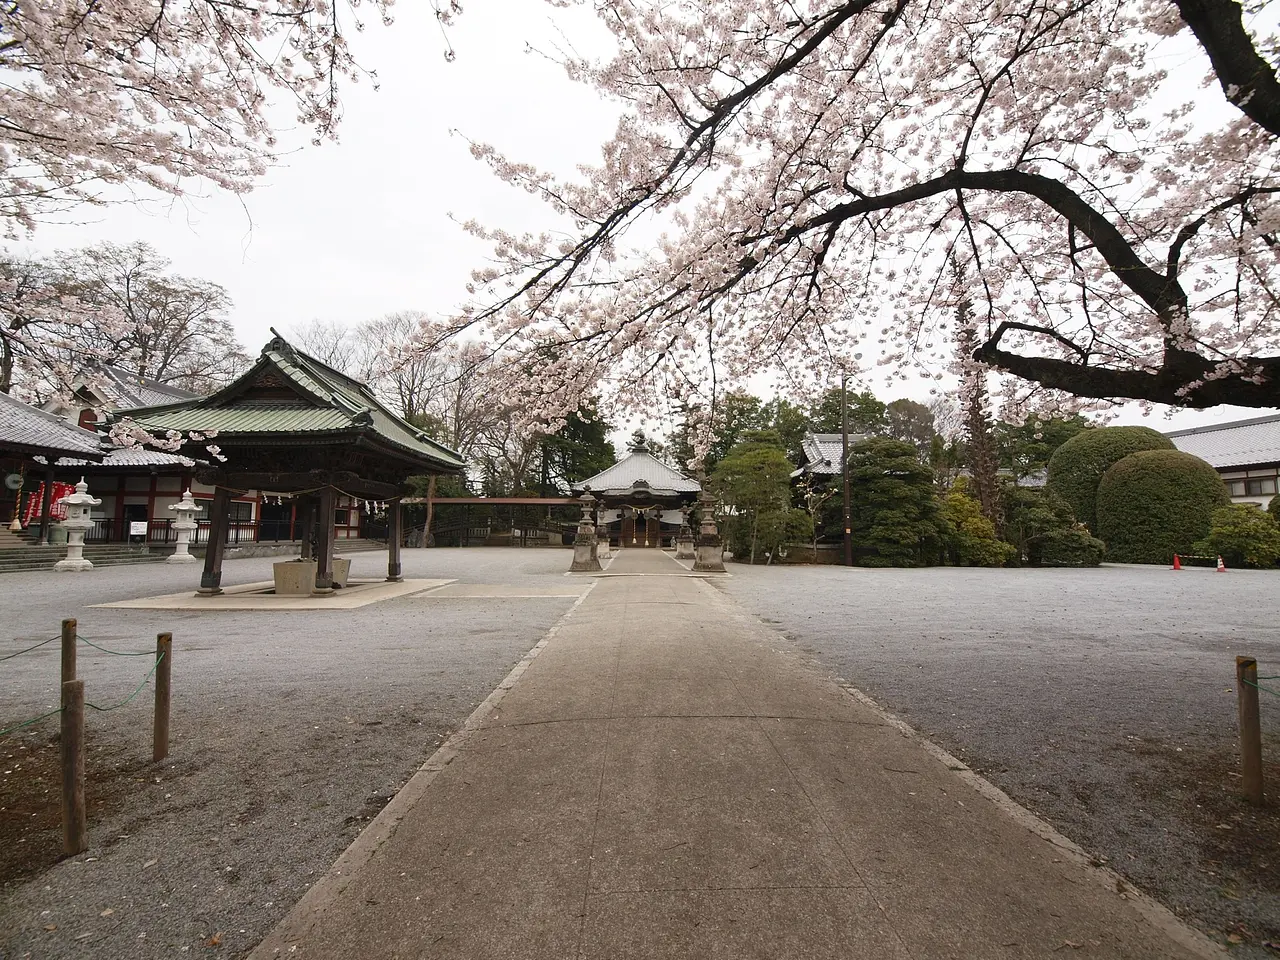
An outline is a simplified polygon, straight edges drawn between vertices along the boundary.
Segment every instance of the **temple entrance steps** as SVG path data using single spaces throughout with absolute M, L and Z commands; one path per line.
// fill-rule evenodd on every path
M 14 547 L 0 547 L 0 573 L 40 570 L 52 570 L 53 564 L 67 556 L 66 544 L 55 545 L 29 545 Z M 142 563 L 163 562 L 172 550 L 172 546 L 153 551 L 143 547 L 118 544 L 108 545 L 86 545 L 83 555 L 97 567 Z

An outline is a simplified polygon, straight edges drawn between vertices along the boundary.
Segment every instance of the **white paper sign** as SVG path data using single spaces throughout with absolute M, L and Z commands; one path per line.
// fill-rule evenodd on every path
M 146 536 L 148 532 L 148 521 L 130 521 L 129 536 Z

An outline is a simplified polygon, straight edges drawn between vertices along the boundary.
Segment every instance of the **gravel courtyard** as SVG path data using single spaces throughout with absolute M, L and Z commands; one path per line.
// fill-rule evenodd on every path
M 238 957 L 261 939 L 408 778 L 573 603 L 573 597 L 437 599 L 414 595 L 341 612 L 207 612 L 94 609 L 91 604 L 194 589 L 200 568 L 146 564 L 102 569 L 86 574 L 21 573 L 0 577 L 0 658 L 57 633 L 62 617 L 77 617 L 81 635 L 113 650 L 153 649 L 156 632 L 174 633 L 172 748 L 168 761 L 152 765 L 150 687 L 123 709 L 87 715 L 90 850 L 60 863 L 56 716 L 0 742 L 0 958 L 139 960 L 213 952 Z M 582 587 L 559 576 L 570 563 L 567 550 L 407 550 L 405 577 L 454 578 L 462 583 Z M 55 643 L 0 663 L 0 729 L 57 706 L 59 646 Z M 81 644 L 78 667 L 90 701 L 109 705 L 129 695 L 149 668 L 148 658 L 114 657 Z M 271 558 L 228 561 L 223 586 L 269 579 Z M 355 553 L 352 577 L 385 577 L 385 554 Z
M 1280 952 L 1280 819 L 1275 801 L 1260 813 L 1238 800 L 1234 656 L 1255 655 L 1262 674 L 1280 674 L 1280 572 L 1184 570 L 1112 565 L 1086 570 L 1000 570 L 953 568 L 894 570 L 830 567 L 768 567 L 731 564 L 723 589 L 785 634 L 823 666 L 903 717 L 1139 886 L 1246 955 L 1273 956 Z M 1280 793 L 1280 700 L 1263 694 L 1264 751 L 1270 796 Z

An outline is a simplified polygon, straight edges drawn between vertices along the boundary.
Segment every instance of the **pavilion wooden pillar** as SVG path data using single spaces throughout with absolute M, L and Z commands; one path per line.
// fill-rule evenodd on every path
M 223 487 L 216 487 L 210 510 L 209 538 L 204 559 L 204 568 L 198 594 L 209 596 L 222 593 L 220 585 L 223 561 L 228 533 L 231 496 L 231 491 Z
M 403 536 L 402 531 L 402 507 L 400 497 L 389 501 L 387 521 L 388 553 L 388 570 L 387 581 L 400 583 L 403 579 L 402 573 L 401 550 Z
M 316 541 L 316 552 L 317 570 L 315 588 L 316 594 L 331 594 L 333 590 L 333 569 L 335 502 L 334 489 L 327 485 L 318 494 L 318 527 Z
M 54 471 L 52 467 L 45 471 L 42 493 L 39 535 L 38 542 L 47 545 L 50 541 L 52 496 L 54 483 Z
M 315 524 L 315 502 L 311 495 L 298 497 L 296 520 L 299 531 L 298 535 L 301 543 L 300 550 L 300 559 L 305 560 L 313 560 L 313 551 L 312 546 Z

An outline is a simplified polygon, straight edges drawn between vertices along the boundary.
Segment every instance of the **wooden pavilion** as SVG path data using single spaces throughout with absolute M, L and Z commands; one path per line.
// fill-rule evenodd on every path
M 407 476 L 457 474 L 465 468 L 459 456 L 384 407 L 367 386 L 297 350 L 273 329 L 274 338 L 265 346 L 253 367 L 225 388 L 207 397 L 130 411 L 127 416 L 151 433 L 205 434 L 209 440 L 188 442 L 193 454 L 214 462 L 195 468 L 196 479 L 215 488 L 210 511 L 211 528 L 199 593 L 219 594 L 232 497 L 253 489 L 296 500 L 306 528 L 315 525 L 314 558 L 318 564 L 315 592 L 332 593 L 335 505 L 337 495 L 387 505 L 388 580 L 401 581 L 402 497 Z M 302 537 L 302 558 L 311 559 L 311 537 Z M 216 456 L 205 448 L 216 443 Z

